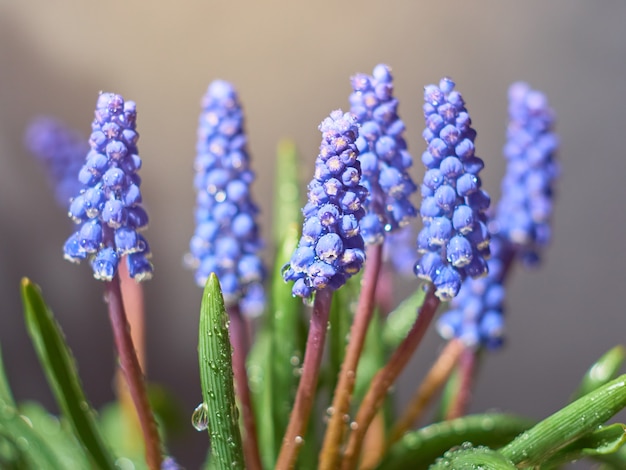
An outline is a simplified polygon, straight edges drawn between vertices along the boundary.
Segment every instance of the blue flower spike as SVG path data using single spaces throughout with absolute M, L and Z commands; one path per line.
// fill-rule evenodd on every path
M 422 201 L 420 212 L 424 225 L 417 238 L 418 250 L 422 255 L 415 268 L 417 276 L 435 284 L 437 298 L 443 301 L 448 301 L 456 296 L 464 279 L 469 276 L 474 278 L 486 274 L 488 269 L 486 259 L 489 255 L 489 238 L 485 214 L 490 204 L 490 197 L 481 187 L 481 181 L 478 175 L 484 164 L 474 151 L 476 132 L 471 126 L 471 121 L 462 97 L 455 89 L 455 84 L 450 78 L 443 78 L 439 84 L 425 87 L 423 107 L 426 125 L 423 135 L 427 143 L 427 149 L 421 157 L 426 169 L 421 189 Z
M 502 346 L 504 333 L 504 311 L 505 289 L 503 283 L 503 274 L 508 253 L 508 242 L 498 235 L 494 235 L 490 242 L 491 257 L 487 262 L 489 270 L 487 275 L 477 279 L 468 278 L 464 281 L 458 294 L 450 303 L 450 310 L 442 314 L 437 321 L 437 330 L 443 338 L 449 340 L 455 338 L 460 339 L 469 348 L 485 347 L 489 349 L 497 349 Z
M 361 222 L 361 233 L 367 245 L 383 243 L 385 234 L 408 224 L 411 218 L 416 216 L 417 211 L 409 198 L 418 188 L 409 175 L 408 170 L 412 164 L 412 158 L 408 151 L 403 135 L 405 128 L 404 124 L 397 114 L 398 100 L 393 97 L 393 80 L 390 68 L 382 63 L 374 68 L 372 76 L 364 74 L 358 74 L 352 77 L 351 112 L 355 115 L 360 126 L 360 134 L 356 142 L 359 151 L 362 174 L 361 184 L 368 189 L 369 195 L 364 205 L 366 214 Z
M 101 93 L 98 99 L 89 143 L 90 149 L 78 174 L 78 181 L 83 189 L 70 201 L 69 216 L 80 227 L 67 240 L 64 247 L 64 258 L 75 263 L 89 257 L 96 280 L 110 281 L 115 277 L 120 259 L 125 256 L 130 275 L 138 282 L 152 278 L 153 267 L 149 260 L 151 253 L 146 240 L 139 232 L 147 227 L 148 217 L 141 204 L 140 179 L 137 173 L 141 165 L 136 144 L 139 136 L 136 130 L 136 109 L 134 101 L 126 101 L 119 95 L 111 93 Z
M 364 205 L 368 194 L 367 190 L 361 183 L 361 166 L 358 160 L 359 153 L 356 143 L 359 131 L 356 117 L 350 113 L 344 113 L 340 110 L 335 110 L 319 126 L 322 136 L 320 151 L 315 163 L 315 175 L 308 187 L 308 201 L 303 210 L 305 218 L 300 242 L 283 274 L 285 281 L 295 281 L 292 291 L 293 295 L 309 299 L 316 291 L 327 288 L 336 290 L 361 269 L 365 260 L 364 243 L 359 224 L 365 213 Z
M 199 121 L 197 151 L 194 165 L 196 173 L 194 184 L 197 192 L 195 215 L 196 228 L 190 243 L 190 254 L 185 258 L 188 265 L 196 270 L 195 278 L 198 285 L 203 288 L 212 271 L 216 274 L 220 282 L 226 306 L 238 304 L 243 314 L 252 317 L 261 315 L 265 304 L 265 292 L 262 284 L 265 278 L 266 270 L 258 254 L 263 245 L 256 219 L 258 210 L 251 197 L 250 186 L 254 179 L 254 174 L 250 169 L 250 161 L 244 129 L 244 117 L 237 93 L 231 84 L 222 80 L 215 80 L 209 86 L 202 103 L 203 108 Z
M 71 198 L 80 192 L 83 186 L 77 179 L 77 175 L 83 164 L 86 155 L 89 150 L 89 145 L 80 133 L 54 118 L 42 116 L 33 120 L 29 125 L 26 131 L 24 141 L 27 148 L 45 168 L 50 186 L 54 189 L 57 202 L 65 211 L 68 207 Z
M 498 207 L 498 215 L 494 229 L 500 233 L 513 243 L 525 264 L 532 265 L 539 261 L 541 249 L 549 243 L 551 235 L 551 220 L 554 191 L 554 183 L 559 174 L 559 166 L 555 159 L 558 146 L 558 140 L 553 130 L 555 118 L 553 111 L 548 105 L 546 96 L 541 92 L 533 90 L 525 83 L 516 82 L 509 89 L 509 122 L 507 130 L 507 140 L 503 152 L 508 163 L 506 173 L 502 183 L 502 197 Z

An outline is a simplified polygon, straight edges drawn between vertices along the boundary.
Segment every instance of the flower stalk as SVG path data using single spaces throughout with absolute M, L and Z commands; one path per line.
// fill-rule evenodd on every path
M 328 323 L 328 319 L 332 297 L 332 289 L 320 289 L 315 297 L 308 335 L 301 377 L 289 422 L 275 468 L 279 470 L 286 470 L 294 468 L 298 454 L 304 443 L 304 437 L 314 400 L 323 353 Z
M 116 273 L 112 280 L 105 283 L 106 297 L 113 334 L 119 359 L 120 368 L 124 376 L 135 407 L 144 437 L 146 462 L 150 470 L 159 470 L 162 461 L 160 443 L 156 422 L 149 404 L 146 387 L 140 364 L 133 344 L 121 294 L 119 275 Z

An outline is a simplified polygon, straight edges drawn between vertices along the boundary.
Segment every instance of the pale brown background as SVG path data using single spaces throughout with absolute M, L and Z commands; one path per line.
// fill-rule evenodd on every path
M 478 411 L 493 407 L 542 417 L 563 404 L 588 365 L 609 347 L 624 340 L 626 321 L 624 304 L 625 152 L 626 3 L 621 1 L 587 2 L 579 0 L 454 2 L 416 1 L 285 1 L 246 2 L 188 1 L 0 0 L 0 339 L 14 390 L 20 399 L 37 398 L 53 404 L 23 327 L 18 290 L 20 276 L 28 275 L 41 286 L 65 330 L 78 361 L 88 395 L 97 406 L 111 399 L 112 345 L 100 286 L 86 266 L 76 267 L 62 260 L 61 245 L 70 232 L 70 223 L 54 203 L 39 167 L 22 148 L 22 133 L 29 120 L 39 113 L 55 114 L 87 134 L 98 91 L 115 91 L 138 103 L 144 199 L 152 220 L 147 235 L 153 250 L 156 276 L 147 286 L 149 378 L 173 390 L 189 414 L 200 399 L 196 358 L 196 324 L 200 292 L 180 263 L 192 231 L 192 165 L 199 100 L 211 79 L 222 78 L 235 82 L 244 104 L 257 181 L 253 191 L 263 210 L 263 229 L 271 227 L 270 192 L 273 186 L 274 148 L 279 137 L 296 138 L 304 158 L 301 181 L 309 180 L 319 139 L 316 126 L 333 108 L 348 106 L 349 77 L 356 72 L 370 72 L 379 61 L 392 65 L 410 148 L 417 158 L 423 150 L 421 112 L 422 87 L 446 74 L 454 78 L 465 98 L 478 133 L 477 149 L 487 163 L 483 180 L 495 199 L 499 196 L 506 111 L 505 91 L 511 82 L 520 78 L 545 91 L 558 114 L 563 172 L 554 227 L 554 241 L 541 271 L 516 271 L 509 291 L 508 348 L 485 361 L 472 409 Z M 174 449 L 182 462 L 195 469 L 206 445 L 206 435 L 191 432 Z M 435 354 L 440 342 L 433 334 L 424 345 L 421 358 L 403 378 L 404 388 Z M 197 449 L 183 458 L 183 445 Z M 413 176 L 421 180 L 422 168 L 417 164 Z

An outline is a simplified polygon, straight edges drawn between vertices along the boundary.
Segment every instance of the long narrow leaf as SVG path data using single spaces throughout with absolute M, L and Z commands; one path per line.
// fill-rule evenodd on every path
M 46 376 L 57 402 L 65 417 L 71 424 L 76 436 L 91 457 L 94 463 L 101 469 L 115 469 L 114 459 L 105 445 L 96 425 L 95 413 L 88 403 L 81 386 L 74 359 L 65 341 L 60 328 L 54 319 L 52 313 L 45 303 L 38 287 L 25 277 L 21 284 L 21 291 L 27 328 Z
M 562 449 L 551 457 L 548 461 L 542 463 L 542 468 L 557 468 L 568 463 L 573 462 L 585 457 L 592 458 L 599 461 L 614 462 L 611 458 L 626 442 L 626 425 L 617 423 L 612 425 L 601 427 L 599 429 L 588 434 Z M 624 468 L 624 463 L 622 460 L 619 468 Z
M 39 435 L 28 422 L 22 416 L 19 411 L 8 405 L 4 405 L 0 411 L 0 450 L 0 468 L 14 469 L 48 469 L 53 470 L 78 469 L 78 466 L 68 467 L 61 462 L 45 438 Z
M 208 428 L 211 444 L 211 454 L 209 468 L 224 470 L 243 469 L 244 465 L 241 436 L 238 424 L 238 411 L 236 406 L 233 377 L 231 346 L 228 330 L 228 315 L 224 306 L 224 302 L 217 276 L 213 272 L 208 280 L 203 293 L 200 316 L 198 353 L 203 401 L 207 408 Z
M 379 466 L 378 470 L 400 470 L 410 468 L 415 470 L 426 469 L 434 462 L 436 458 L 442 456 L 447 450 L 466 442 L 471 442 L 475 445 L 483 445 L 495 448 L 502 446 L 533 425 L 533 421 L 512 415 L 500 414 L 482 414 L 468 416 L 448 421 L 432 424 L 418 430 L 407 433 L 400 441 L 393 445 Z
M 0 403 L 3 402 L 8 405 L 15 407 L 15 403 L 10 387 L 5 371 L 3 359 L 1 349 L 0 351 Z
M 621 410 L 626 406 L 626 375 L 623 375 L 588 394 L 558 411 L 518 437 L 500 451 L 503 455 L 520 467 L 539 465 L 550 458 L 561 449 L 595 429 Z
M 589 368 L 582 380 L 577 390 L 573 396 L 573 400 L 577 399 L 591 392 L 616 377 L 626 358 L 626 347 L 619 345 L 614 347 L 603 355 L 600 359 Z

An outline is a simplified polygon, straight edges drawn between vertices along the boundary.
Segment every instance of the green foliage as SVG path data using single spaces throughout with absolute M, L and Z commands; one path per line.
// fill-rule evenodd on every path
M 209 468 L 222 469 L 244 469 L 241 435 L 238 424 L 238 412 L 235 400 L 230 340 L 228 330 L 228 317 L 217 277 L 213 273 L 208 280 L 203 293 L 200 315 L 198 353 L 203 402 L 207 409 L 208 429 L 211 445 L 211 452 Z
M 554 457 L 557 452 L 589 433 L 595 430 L 610 418 L 626 406 L 626 375 L 622 375 L 616 379 L 598 388 L 550 416 L 519 436 L 500 451 L 503 455 L 520 467 L 538 465 L 545 461 Z
M 115 469 L 114 459 L 105 445 L 96 424 L 95 413 L 88 403 L 81 386 L 74 359 L 65 342 L 63 335 L 50 310 L 46 305 L 41 295 L 39 288 L 27 279 L 23 279 L 21 286 L 22 297 L 27 328 L 41 364 L 57 402 L 65 417 L 71 424 L 75 434 L 96 466 L 102 469 Z

